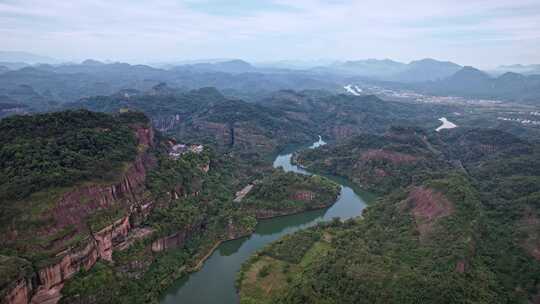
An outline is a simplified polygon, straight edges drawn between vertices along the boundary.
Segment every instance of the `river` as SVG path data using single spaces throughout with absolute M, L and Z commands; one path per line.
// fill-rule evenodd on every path
M 253 234 L 247 237 L 222 243 L 205 262 L 201 270 L 184 277 L 173 284 L 164 294 L 160 304 L 234 304 L 240 302 L 234 285 L 236 276 L 242 264 L 257 250 L 287 234 L 312 226 L 321 221 L 328 221 L 336 217 L 343 219 L 359 216 L 366 205 L 365 201 L 357 195 L 345 181 L 335 178 L 331 178 L 341 184 L 341 193 L 336 203 L 329 208 L 306 212 L 298 214 L 259 221 Z M 311 173 L 291 163 L 292 154 L 297 148 L 293 150 L 287 150 L 278 155 L 273 164 L 274 167 L 283 167 L 285 171 L 290 171 L 310 175 Z M 314 148 L 326 144 L 319 136 L 319 140 L 309 147 Z
M 443 117 L 442 117 L 438 120 L 442 122 L 442 125 L 437 128 L 436 129 L 437 132 L 444 129 L 452 129 L 457 127 L 457 125 L 447 120 L 447 118 Z

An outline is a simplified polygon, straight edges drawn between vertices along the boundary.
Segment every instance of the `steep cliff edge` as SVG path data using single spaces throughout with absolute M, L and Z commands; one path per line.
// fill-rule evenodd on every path
M 57 303 L 61 296 L 60 292 L 66 280 L 72 277 L 81 269 L 88 270 L 100 259 L 112 262 L 113 247 L 119 246 L 126 240 L 131 231 L 151 210 L 153 202 L 147 194 L 145 183 L 148 171 L 156 165 L 156 160 L 151 151 L 155 141 L 153 129 L 145 119 L 123 117 L 127 122 L 121 121 L 113 127 L 123 128 L 127 127 L 134 136 L 136 153 L 132 161 L 125 162 L 120 168 L 120 173 L 113 182 L 95 180 L 81 181 L 72 186 L 53 191 L 53 198 L 45 204 L 36 198 L 43 197 L 41 193 L 34 193 L 29 197 L 13 203 L 13 212 L 21 210 L 18 205 L 27 204 L 32 208 L 28 210 L 35 219 L 32 226 L 19 226 L 23 223 L 28 222 L 24 213 L 19 213 L 20 217 L 13 218 L 8 228 L 2 231 L 1 240 L 7 246 L 1 250 L 11 256 L 2 259 L 1 264 L 12 263 L 14 258 L 33 265 L 20 269 L 25 270 L 14 276 L 12 281 L 2 281 L 2 303 Z M 110 128 L 102 128 L 97 132 L 109 132 Z M 3 202 L 5 210 L 9 210 L 9 202 Z M 89 141 L 101 138 L 88 136 Z M 80 134 L 86 131 L 82 127 Z

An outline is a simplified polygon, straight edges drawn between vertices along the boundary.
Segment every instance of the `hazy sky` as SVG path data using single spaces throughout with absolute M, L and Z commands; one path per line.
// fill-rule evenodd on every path
M 540 63 L 540 0 L 369 0 L 363 1 L 325 0 L 187 0 L 183 1 L 103 0 L 0 0 L 0 50 L 25 51 L 66 59 L 78 60 L 90 58 L 145 62 L 211 58 L 241 58 L 252 61 L 270 61 L 286 59 L 345 59 L 390 58 L 403 61 L 429 57 L 482 67 L 513 63 Z

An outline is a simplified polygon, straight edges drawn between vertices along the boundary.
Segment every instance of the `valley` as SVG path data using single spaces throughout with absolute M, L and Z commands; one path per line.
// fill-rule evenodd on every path
M 410 129 L 393 129 L 381 136 L 362 135 L 336 145 L 301 151 L 295 160 L 308 170 L 329 174 L 341 174 L 360 188 L 376 190 L 380 197 L 365 209 L 363 217 L 344 222 L 334 222 L 300 231 L 272 243 L 256 253 L 244 264 L 238 277 L 241 303 L 356 303 L 364 301 L 371 303 L 446 303 L 466 298 L 478 303 L 535 303 L 537 296 L 537 284 L 540 272 L 536 251 L 538 247 L 537 203 L 538 155 L 537 143 L 526 142 L 506 133 L 493 130 L 462 130 L 458 128 L 439 132 Z M 509 162 L 500 167 L 502 158 Z M 521 168 L 528 163 L 528 171 Z M 523 271 L 510 271 L 515 267 Z
M 451 302 L 448 297 L 470 298 L 478 302 L 531 301 L 537 296 L 537 221 L 536 190 L 539 127 L 535 122 L 539 110 L 536 105 L 508 102 L 460 102 L 454 99 L 434 102 L 379 97 L 362 85 L 348 85 L 349 95 L 323 89 L 283 89 L 258 93 L 206 87 L 187 89 L 161 82 L 142 90 L 123 89 L 108 95 L 92 96 L 57 104 L 42 114 L 33 107 L 7 106 L 0 124 L 2 145 L 1 218 L 2 222 L 0 260 L 2 301 L 9 304 L 32 303 L 124 303 L 310 303 L 357 302 L 360 294 L 372 303 L 405 302 L 418 296 L 428 302 Z M 504 248 L 510 253 L 502 257 L 494 248 Z M 327 282 L 339 282 L 319 286 L 319 278 Z M 362 285 L 361 293 L 349 288 Z M 499 226 L 505 226 L 508 232 L 502 235 Z M 442 278 L 452 278 L 451 287 Z
M 221 244 L 205 263 L 201 270 L 175 283 L 165 294 L 161 302 L 162 304 L 183 302 L 188 303 L 234 303 L 239 301 L 235 286 L 236 275 L 243 263 L 254 253 L 268 244 L 296 231 L 338 218 L 344 220 L 361 215 L 362 211 L 366 204 L 364 200 L 349 187 L 341 184 L 340 197 L 329 207 L 311 211 L 264 220 L 258 223 L 252 235 L 246 237 Z M 278 155 L 272 165 L 276 168 L 284 168 L 286 172 L 293 172 L 303 174 L 311 174 L 291 163 L 292 152 Z M 313 148 L 325 143 L 321 139 L 310 147 Z M 371 196 L 366 194 L 367 198 Z
M 378 0 L 270 0 L 92 1 L 0 0 L 0 304 L 540 304 L 540 0 L 418 1 Z

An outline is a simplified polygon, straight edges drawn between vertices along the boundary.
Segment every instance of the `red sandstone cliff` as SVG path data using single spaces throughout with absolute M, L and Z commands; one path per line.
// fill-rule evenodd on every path
M 87 185 L 76 187 L 62 196 L 53 209 L 53 225 L 41 233 L 45 235 L 50 235 L 67 227 L 75 227 L 76 232 L 68 238 L 77 235 L 88 235 L 74 247 L 63 248 L 62 243 L 69 240 L 64 239 L 53 242 L 51 249 L 58 250 L 54 262 L 40 269 L 31 277 L 23 278 L 12 284 L 12 288 L 3 299 L 2 303 L 11 304 L 52 304 L 57 303 L 61 296 L 60 292 L 66 280 L 73 276 L 81 269 L 89 269 L 100 259 L 111 261 L 114 248 L 120 246 L 127 238 L 134 225 L 148 214 L 152 207 L 153 203 L 144 197 L 146 175 L 149 169 L 156 165 L 156 160 L 147 150 L 154 144 L 154 133 L 152 128 L 144 126 L 134 126 L 134 131 L 138 141 L 140 151 L 135 160 L 122 175 L 118 182 L 106 185 Z M 86 224 L 86 219 L 91 215 L 101 210 L 106 210 L 113 207 L 118 209 L 124 214 L 121 218 L 97 231 L 92 231 Z

